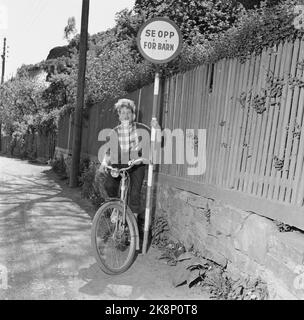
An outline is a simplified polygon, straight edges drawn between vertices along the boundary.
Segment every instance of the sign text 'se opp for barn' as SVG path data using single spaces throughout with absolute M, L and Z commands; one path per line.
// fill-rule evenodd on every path
M 182 38 L 181 33 L 179 29 L 175 23 L 167 18 L 161 17 L 151 19 L 144 24 L 143 24 L 138 33 L 137 38 L 137 44 L 140 51 L 144 58 L 153 63 L 159 64 L 168 62 L 175 58 L 179 54 L 181 50 L 182 44 Z

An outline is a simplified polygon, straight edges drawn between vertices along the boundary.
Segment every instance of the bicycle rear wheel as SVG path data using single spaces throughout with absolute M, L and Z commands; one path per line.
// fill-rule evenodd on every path
M 123 273 L 130 267 L 134 260 L 136 248 L 136 240 L 135 227 L 131 221 L 129 209 L 127 207 L 126 222 L 124 227 L 122 222 L 123 212 L 123 205 L 118 201 L 111 201 L 102 205 L 96 213 L 93 221 L 91 239 L 94 254 L 99 266 L 105 273 L 113 275 Z

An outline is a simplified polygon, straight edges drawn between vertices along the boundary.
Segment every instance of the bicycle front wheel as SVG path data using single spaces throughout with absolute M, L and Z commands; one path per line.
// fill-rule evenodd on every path
M 130 267 L 134 260 L 136 248 L 136 237 L 135 228 L 130 218 L 130 213 L 127 207 L 125 226 L 122 221 L 123 215 L 123 205 L 118 201 L 112 201 L 102 205 L 96 213 L 93 221 L 91 239 L 94 254 L 99 266 L 105 273 L 113 275 L 123 273 Z

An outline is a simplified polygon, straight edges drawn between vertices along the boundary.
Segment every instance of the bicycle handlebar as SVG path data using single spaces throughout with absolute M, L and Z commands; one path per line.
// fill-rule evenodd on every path
M 139 159 L 132 160 L 128 162 L 128 164 L 129 166 L 125 168 L 116 168 L 109 165 L 105 165 L 105 169 L 106 168 L 112 171 L 112 170 L 117 171 L 120 173 L 123 172 L 130 170 L 132 167 L 138 163 L 142 162 L 146 160 L 147 160 L 149 159 L 141 158 L 137 158 Z

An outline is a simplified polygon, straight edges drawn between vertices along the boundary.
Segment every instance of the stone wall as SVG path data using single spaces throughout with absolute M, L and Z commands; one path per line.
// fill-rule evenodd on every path
M 208 258 L 227 268 L 233 274 L 247 276 L 245 275 L 259 276 L 267 283 L 271 299 L 304 299 L 304 233 L 299 231 L 285 232 L 280 232 L 275 222 L 251 212 L 246 212 L 230 206 L 219 201 L 207 198 L 169 186 L 158 185 L 155 200 L 155 214 L 165 216 L 169 223 L 172 236 L 181 241 L 188 247 L 192 246 Z

